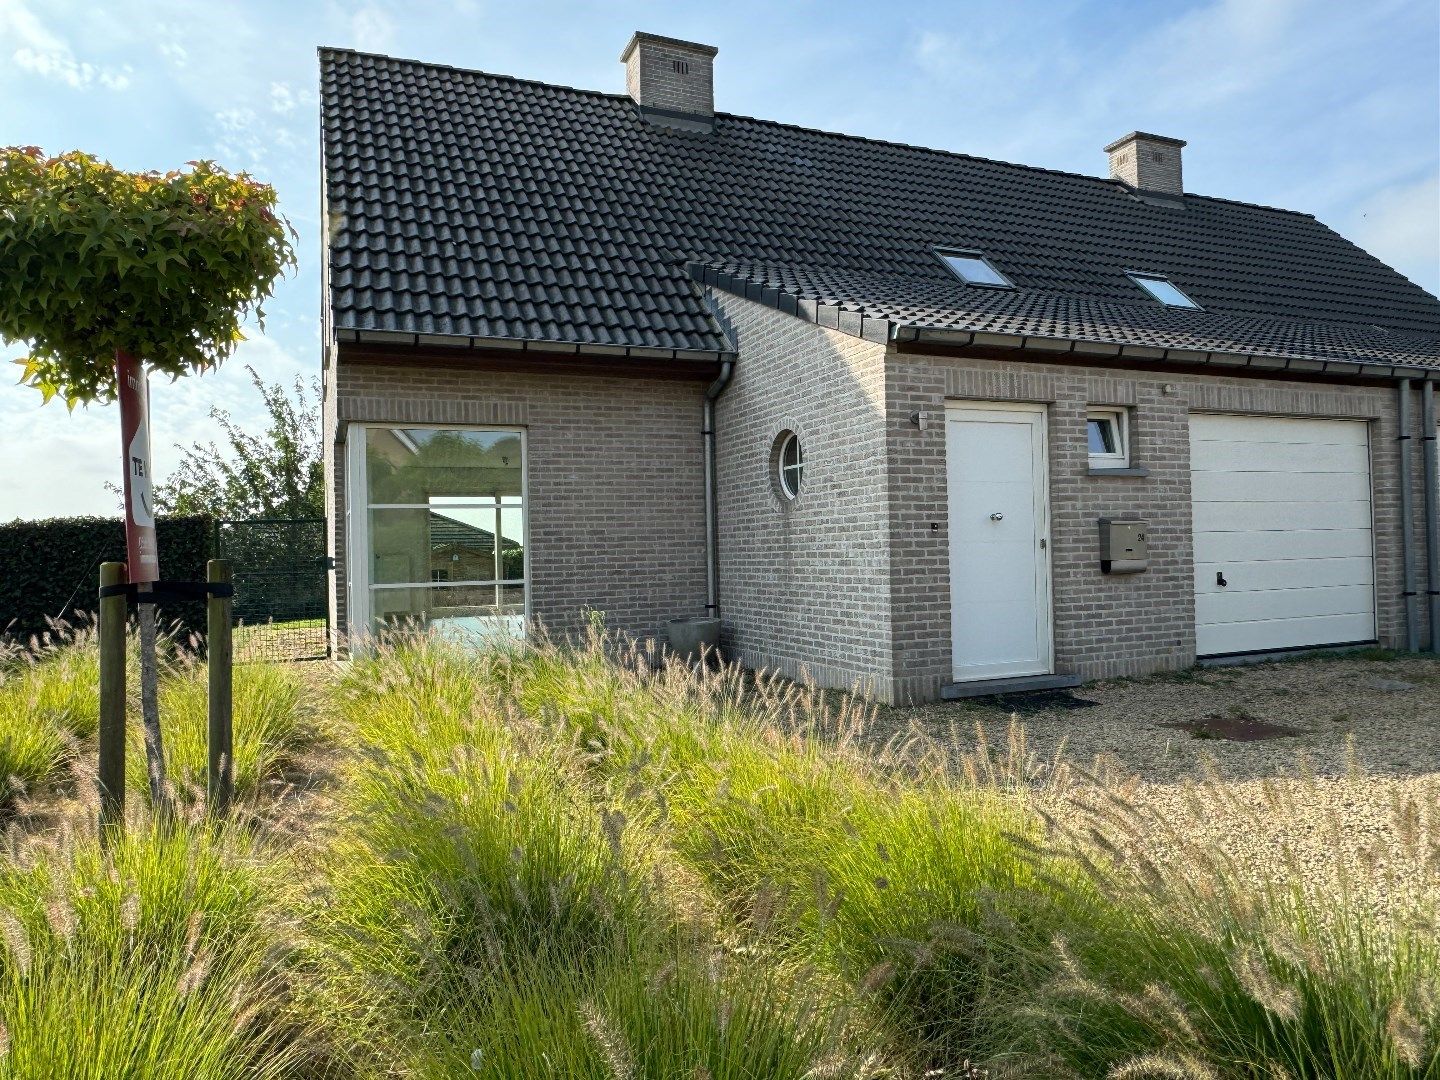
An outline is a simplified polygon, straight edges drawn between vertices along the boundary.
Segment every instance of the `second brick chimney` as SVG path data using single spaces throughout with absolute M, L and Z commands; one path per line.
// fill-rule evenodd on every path
M 1120 180 L 1134 188 L 1177 196 L 1183 194 L 1182 163 L 1181 150 L 1187 144 L 1182 140 L 1137 131 L 1122 137 L 1104 148 L 1109 157 L 1109 169 L 1111 177 Z
M 646 117 L 656 123 L 685 128 L 710 130 L 714 123 L 713 59 L 719 50 L 715 47 L 636 31 L 620 57 L 626 68 L 627 91 Z

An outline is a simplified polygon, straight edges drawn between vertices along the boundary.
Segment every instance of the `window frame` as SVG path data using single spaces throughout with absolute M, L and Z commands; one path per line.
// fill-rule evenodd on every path
M 977 287 L 997 289 L 1014 289 L 1015 285 L 982 251 L 972 249 L 936 247 L 932 250 L 943 266 L 959 280 L 965 284 Z M 971 259 L 983 263 L 1001 281 L 995 282 L 973 280 L 967 277 L 961 270 L 951 263 L 950 258 Z
M 774 479 L 779 494 L 788 504 L 798 500 L 803 490 L 806 461 L 802 441 L 797 431 L 789 428 L 780 433 L 774 444 Z M 796 463 L 788 466 L 785 460 L 787 448 L 793 443 L 796 449 Z M 790 473 L 798 473 L 800 478 L 792 484 Z
M 1092 406 L 1086 410 L 1086 429 L 1088 460 L 1090 470 L 1104 470 L 1125 469 L 1130 467 L 1130 448 L 1129 409 L 1117 406 Z M 1098 453 L 1089 450 L 1089 427 L 1093 421 L 1107 421 L 1112 425 L 1117 447 L 1116 453 Z
M 1180 310 L 1189 310 L 1204 311 L 1203 307 L 1166 275 L 1150 272 L 1127 270 L 1125 274 L 1146 296 L 1165 307 Z M 1175 303 L 1164 299 L 1147 287 L 1146 282 L 1160 282 L 1172 289 L 1187 302 L 1185 303 Z
M 495 586 L 497 590 L 518 585 L 523 588 L 524 625 L 528 627 L 532 614 L 528 427 L 498 424 L 452 424 L 398 421 L 390 422 L 352 422 L 345 426 L 346 487 L 344 504 L 346 572 L 345 595 L 347 610 L 346 620 L 352 650 L 373 637 L 371 589 L 416 588 L 438 589 Z M 368 515 L 373 509 L 434 509 L 430 504 L 374 503 L 369 502 L 366 448 L 369 429 L 388 431 L 416 429 L 431 431 L 492 431 L 519 434 L 521 455 L 519 508 L 522 514 L 522 542 L 525 554 L 525 576 L 518 580 L 376 583 L 371 581 Z M 445 496 L 453 501 L 442 505 L 448 508 L 506 509 L 513 495 L 492 499 Z

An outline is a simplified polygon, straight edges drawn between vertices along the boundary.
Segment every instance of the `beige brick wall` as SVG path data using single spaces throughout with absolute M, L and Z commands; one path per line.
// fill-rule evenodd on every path
M 1142 137 L 1116 147 L 1109 155 L 1110 175 L 1138 188 L 1175 194 L 1183 193 L 1182 148 L 1167 142 Z
M 951 676 L 944 423 L 938 420 L 919 431 L 908 419 L 917 410 L 942 418 L 947 398 L 1047 403 L 1048 419 L 1055 658 L 1057 671 L 1095 678 L 1188 667 L 1195 659 L 1188 421 L 1191 410 L 1364 419 L 1370 421 L 1379 631 L 1383 644 L 1396 645 L 1403 641 L 1393 388 L 1303 383 L 1213 375 L 1132 372 L 1094 367 L 892 354 L 887 361 L 887 433 L 893 554 L 892 590 L 896 696 L 902 699 L 931 699 Z M 1131 406 L 1132 463 L 1148 470 L 1147 477 L 1090 476 L 1084 418 L 1088 405 Z M 1099 570 L 1098 518 L 1136 515 L 1150 522 L 1151 569 L 1139 575 L 1107 576 Z
M 890 698 L 892 665 L 888 590 L 890 574 L 885 463 L 884 346 L 811 324 L 718 291 L 711 296 L 740 354 L 733 380 L 717 406 L 720 555 L 720 599 L 725 645 L 749 666 L 777 669 L 793 677 L 808 677 L 825 686 L 847 688 L 859 684 L 884 701 Z M 789 503 L 775 489 L 771 455 L 778 434 L 789 429 L 799 434 L 805 454 L 805 475 L 799 498 Z
M 1047 404 L 1056 670 L 1096 678 L 1186 667 L 1195 661 L 1188 423 L 1191 410 L 1364 419 L 1370 423 L 1380 640 L 1390 647 L 1404 644 L 1394 388 L 1022 361 L 903 354 L 717 291 L 710 300 L 740 351 L 733 382 L 717 406 L 721 604 L 725 646 L 742 662 L 895 701 L 932 699 L 951 676 L 944 408 L 946 400 L 1021 401 Z M 602 609 L 617 628 L 648 635 L 666 618 L 704 609 L 704 556 L 700 419 L 704 384 L 660 379 L 497 373 L 450 367 L 352 361 L 339 363 L 326 409 L 327 430 L 342 433 L 348 421 L 514 425 L 528 430 L 532 608 L 548 625 L 571 627 L 582 606 Z M 1149 471 L 1144 477 L 1090 476 L 1083 417 L 1090 404 L 1130 407 L 1132 463 Z M 1151 568 L 1141 575 L 1108 577 L 1099 570 L 1097 518 L 1133 514 L 1150 522 Z M 773 446 L 786 429 L 800 434 L 807 468 L 801 498 L 786 502 L 774 488 Z M 335 626 L 345 625 L 343 515 L 337 515 L 333 539 L 338 570 Z M 1415 439 L 1417 568 L 1424 591 L 1419 437 Z M 331 441 L 336 506 L 344 508 L 344 445 Z M 909 421 L 915 411 L 930 414 L 923 430 Z
M 628 95 L 640 105 L 706 116 L 714 114 L 713 83 L 713 56 L 706 50 L 644 38 L 637 43 L 627 62 L 626 78 Z
M 603 610 L 611 627 L 648 636 L 669 617 L 702 614 L 705 601 L 702 452 L 699 434 L 704 383 L 650 378 L 496 373 L 460 367 L 342 360 L 335 370 L 334 423 L 341 434 L 352 421 L 513 426 L 527 431 L 530 599 L 532 614 L 557 631 L 575 627 L 582 607 Z M 341 513 L 332 518 L 337 569 L 334 626 L 345 627 L 345 446 L 330 440 L 329 464 Z

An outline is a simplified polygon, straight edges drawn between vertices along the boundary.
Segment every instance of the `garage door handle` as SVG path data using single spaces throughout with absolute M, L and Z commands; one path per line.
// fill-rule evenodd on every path
M 1222 571 L 1219 571 L 1216 576 L 1216 584 L 1222 588 L 1227 587 L 1228 583 Z

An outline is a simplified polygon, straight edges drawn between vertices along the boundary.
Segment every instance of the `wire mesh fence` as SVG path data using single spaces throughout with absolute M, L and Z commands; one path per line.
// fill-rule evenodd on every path
M 299 519 L 222 519 L 216 522 L 216 555 L 231 561 L 235 585 L 233 643 L 235 662 L 319 660 L 330 656 L 327 589 L 327 567 L 324 518 Z

